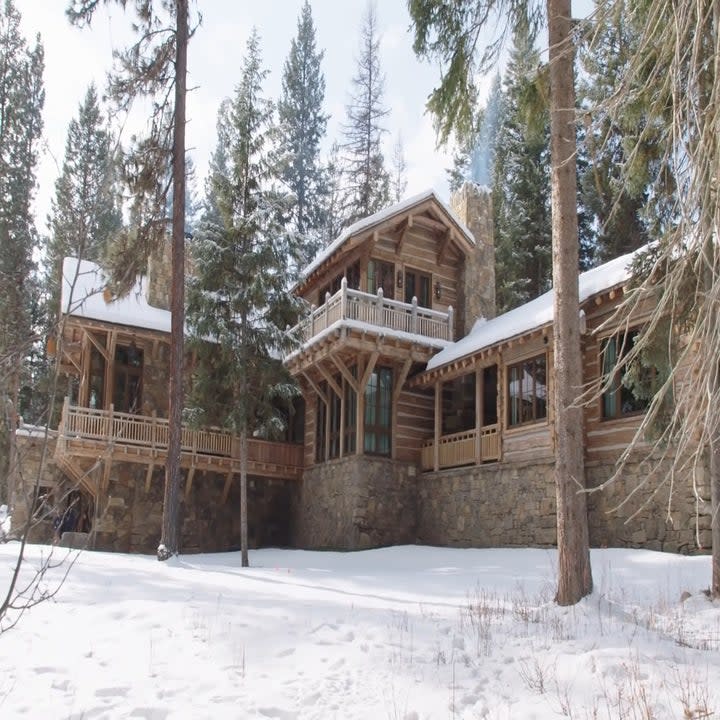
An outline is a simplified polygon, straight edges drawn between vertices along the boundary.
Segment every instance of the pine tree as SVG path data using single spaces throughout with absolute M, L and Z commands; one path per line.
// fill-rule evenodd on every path
M 485 106 L 481 114 L 479 129 L 470 160 L 469 173 L 473 182 L 491 187 L 495 176 L 494 169 L 499 132 L 504 117 L 505 101 L 500 73 L 497 73 L 494 77 Z
M 381 123 L 390 111 L 383 106 L 384 77 L 380 67 L 380 41 L 375 6 L 369 4 L 361 31 L 361 45 L 350 103 L 347 107 L 347 121 L 344 127 L 344 140 L 343 147 L 346 169 L 345 185 L 347 193 L 345 219 L 346 225 L 374 213 L 387 205 L 389 198 L 389 175 L 386 169 L 381 146 L 381 137 L 386 130 Z
M 309 1 L 305 1 L 297 24 L 297 36 L 293 38 L 289 55 L 284 66 L 282 80 L 282 94 L 278 103 L 279 157 L 279 174 L 296 200 L 292 214 L 294 229 L 304 237 L 304 260 L 309 261 L 320 246 L 323 207 L 326 191 L 320 159 L 320 143 L 325 135 L 328 117 L 323 111 L 325 91 L 325 79 L 321 69 L 324 52 L 316 49 L 316 33 Z
M 44 65 L 43 49 L 39 39 L 31 50 L 20 30 L 21 17 L 11 0 L 6 0 L 0 15 L 0 298 L 0 433 L 1 437 L 0 462 L 0 502 L 8 502 L 7 478 L 14 470 L 15 461 L 14 430 L 17 420 L 24 361 L 30 351 L 33 339 L 31 309 L 36 302 L 35 291 L 33 254 L 37 241 L 31 208 L 35 187 L 35 172 L 42 126 L 41 114 L 44 101 L 42 77 Z
M 540 54 L 535 45 L 535 38 L 524 21 L 514 28 L 513 42 L 504 83 L 503 113 L 497 138 L 493 189 L 496 250 L 496 296 L 499 311 L 504 312 L 539 296 L 550 288 L 552 275 L 549 152 L 549 112 L 543 93 L 537 87 L 543 80 L 540 65 Z
M 113 245 L 115 252 L 109 254 L 114 291 L 127 294 L 146 264 L 148 256 L 165 239 L 168 187 L 164 180 L 172 166 L 172 193 L 174 200 L 172 210 L 171 329 L 169 399 L 169 436 L 161 539 L 158 548 L 158 560 L 165 560 L 179 552 L 180 538 L 180 506 L 182 413 L 184 401 L 183 382 L 184 331 L 185 203 L 185 147 L 187 56 L 189 37 L 189 0 L 133 0 L 104 0 L 105 4 L 133 5 L 137 17 L 132 28 L 139 38 L 129 48 L 118 54 L 120 70 L 110 78 L 110 92 L 120 108 L 127 108 L 137 96 L 152 97 L 153 114 L 149 136 L 136 142 L 125 162 L 125 177 L 132 195 L 135 226 Z M 66 12 L 71 22 L 82 26 L 89 24 L 101 0 L 71 0 Z
M 338 143 L 334 142 L 330 150 L 324 170 L 324 177 L 325 191 L 323 213 L 323 222 L 321 236 L 322 246 L 327 246 L 340 234 L 344 226 L 343 210 L 344 196 L 343 182 L 345 173 Z
M 64 257 L 69 256 L 98 262 L 102 259 L 111 240 L 122 226 L 119 192 L 116 187 L 117 173 L 113 148 L 114 140 L 105 126 L 95 87 L 91 84 L 79 108 L 78 115 L 69 125 L 65 149 L 65 157 L 61 174 L 56 183 L 49 221 L 50 233 L 47 246 L 50 294 L 50 314 L 57 315 L 58 310 L 61 266 Z
M 553 337 L 555 356 L 555 391 L 553 395 L 556 446 L 554 475 L 556 488 L 558 547 L 559 551 L 557 601 L 561 605 L 573 604 L 592 591 L 586 497 L 579 489 L 583 487 L 585 478 L 582 427 L 582 410 L 576 400 L 582 386 L 578 277 L 579 249 L 577 205 L 573 22 L 570 0 L 548 0 L 545 5 L 549 44 L 548 63 L 551 140 L 552 240 L 554 303 Z M 525 0 L 469 0 L 447 3 L 443 0 L 409 0 L 409 8 L 415 31 L 414 48 L 417 54 L 440 58 L 445 65 L 441 84 L 431 93 L 428 106 L 438 122 L 441 140 L 446 141 L 451 131 L 467 132 L 473 123 L 476 72 L 486 72 L 497 60 L 506 33 L 533 14 L 531 28 L 539 19 L 540 6 Z M 481 55 L 476 54 L 480 33 L 496 15 L 504 19 L 499 25 L 499 36 L 492 40 Z
M 391 199 L 396 203 L 401 201 L 405 195 L 408 183 L 407 174 L 407 166 L 402 135 L 400 135 L 397 140 L 393 148 L 391 182 Z
M 297 318 L 297 307 L 288 290 L 288 269 L 295 251 L 286 224 L 293 197 L 279 191 L 273 182 L 273 104 L 262 96 L 262 83 L 268 71 L 262 69 L 258 35 L 254 30 L 247 45 L 240 82 L 233 99 L 222 104 L 218 118 L 218 144 L 212 160 L 209 182 L 208 212 L 199 226 L 193 246 L 197 273 L 190 286 L 188 316 L 198 354 L 193 397 L 197 420 L 224 424 L 241 438 L 241 543 L 243 567 L 248 565 L 247 500 L 247 439 L 253 429 L 273 422 L 271 397 L 274 389 L 291 387 L 283 366 L 271 358 L 289 342 L 284 328 Z
M 609 15 L 600 11 L 592 35 L 592 43 L 579 55 L 585 78 L 579 91 L 586 114 L 585 143 L 587 160 L 579 175 L 583 202 L 597 227 L 597 260 L 605 261 L 634 250 L 647 243 L 652 235 L 656 236 L 670 218 L 658 202 L 657 183 L 660 177 L 672 180 L 672 173 L 663 173 L 662 161 L 664 126 L 648 124 L 645 107 L 647 86 L 642 76 L 633 77 L 633 92 L 622 101 L 622 113 L 615 113 L 612 120 L 604 105 L 610 102 L 621 78 L 625 77 L 638 50 L 639 32 L 636 24 L 622 14 Z M 671 186 L 663 189 L 663 194 L 672 194 L 675 188 Z

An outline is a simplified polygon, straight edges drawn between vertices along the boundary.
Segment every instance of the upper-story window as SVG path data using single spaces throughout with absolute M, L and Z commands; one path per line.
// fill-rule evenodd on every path
M 334 277 L 332 281 L 321 288 L 318 297 L 318 306 L 325 304 L 327 294 L 333 295 L 340 290 L 343 276 L 346 278 L 348 288 L 353 289 L 359 289 L 360 285 L 360 263 L 357 261 L 346 268 L 345 272 Z
M 367 278 L 367 284 L 368 292 L 375 294 L 379 288 L 383 288 L 383 294 L 386 299 L 394 299 L 395 276 L 394 275 L 394 264 L 372 259 L 368 261 Z
M 507 386 L 508 396 L 508 426 L 516 426 L 537 421 L 547 417 L 547 375 L 546 358 L 543 354 L 508 367 L 508 382 Z
M 418 305 L 422 307 L 430 308 L 432 303 L 431 298 L 431 279 L 430 275 L 421 273 L 418 271 L 406 269 L 405 274 L 405 302 L 411 303 L 413 297 L 417 297 Z
M 633 329 L 605 339 L 602 343 L 602 362 L 603 376 L 610 379 L 607 390 L 602 394 L 602 419 L 611 419 L 644 412 L 650 403 L 647 399 L 636 397 L 630 388 L 625 386 L 623 380 L 629 369 L 622 362 L 634 346 L 635 340 L 639 333 L 639 329 Z M 654 372 L 653 368 L 646 368 L 645 372 L 649 373 Z

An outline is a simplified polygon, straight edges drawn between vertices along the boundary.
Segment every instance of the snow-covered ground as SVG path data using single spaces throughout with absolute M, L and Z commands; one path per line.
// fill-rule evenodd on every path
M 573 609 L 553 606 L 556 552 L 543 550 L 493 550 L 400 547 L 354 553 L 265 550 L 250 552 L 251 569 L 241 569 L 239 554 L 197 555 L 159 563 L 152 557 L 82 552 L 57 596 L 26 613 L 16 628 L 0 635 L 0 718 L 154 718 L 311 718 L 417 720 L 424 718 L 544 718 L 635 720 L 720 717 L 720 604 L 713 605 L 700 591 L 710 583 L 710 559 L 628 550 L 593 550 L 592 558 L 596 592 Z M 7 581 L 18 543 L 0 546 L 0 584 Z M 30 546 L 28 571 L 50 548 Z M 48 579 L 48 586 L 65 570 L 59 566 Z

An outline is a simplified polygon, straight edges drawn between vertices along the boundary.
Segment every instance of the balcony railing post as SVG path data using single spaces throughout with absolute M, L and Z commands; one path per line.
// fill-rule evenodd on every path
M 452 341 L 454 333 L 453 332 L 453 324 L 454 310 L 451 304 L 448 308 L 448 317 L 447 340 Z
M 384 296 L 384 292 L 382 287 L 379 287 L 377 291 L 376 318 L 376 324 L 380 325 L 384 325 L 384 314 L 383 310 Z
M 340 318 L 344 320 L 347 318 L 346 311 L 347 313 L 347 279 L 344 275 L 341 281 L 341 297 Z
M 411 333 L 417 333 L 418 306 L 418 300 L 416 296 L 412 297 L 411 322 Z
M 331 295 L 328 290 L 325 295 L 324 314 L 325 318 L 324 321 L 324 325 L 323 329 L 329 328 L 329 310 Z
M 308 339 L 314 337 L 315 333 L 315 312 L 316 306 L 313 304 L 311 304 L 310 311 L 310 331 L 311 329 L 310 335 Z
M 111 403 L 109 407 L 108 423 L 106 437 L 109 439 L 114 437 L 113 427 L 114 411 L 114 404 Z

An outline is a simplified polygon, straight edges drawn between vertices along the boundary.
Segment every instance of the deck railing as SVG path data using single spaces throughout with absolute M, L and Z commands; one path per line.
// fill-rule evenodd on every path
M 438 463 L 439 469 L 460 466 L 482 462 L 497 460 L 500 458 L 500 437 L 497 424 L 481 427 L 479 437 L 476 429 L 441 436 L 438 448 Z M 434 439 L 424 441 L 421 457 L 422 471 L 434 470 L 435 454 L 435 446 Z
M 169 439 L 169 420 L 162 418 L 73 406 L 66 399 L 59 431 L 60 436 L 66 440 L 78 439 L 95 440 L 118 445 L 130 445 L 158 451 L 167 451 Z M 240 459 L 240 438 L 221 428 L 193 428 L 183 425 L 181 440 L 181 452 L 191 454 Z M 248 459 L 252 461 L 299 467 L 303 465 L 303 446 L 294 444 L 261 440 L 250 437 L 248 441 Z
M 436 311 L 418 306 L 417 298 L 413 298 L 411 303 L 407 303 L 385 299 L 381 287 L 376 295 L 349 288 L 344 277 L 340 289 L 334 295 L 326 294 L 325 303 L 319 307 L 312 307 L 309 315 L 290 331 L 303 344 L 340 320 L 351 320 L 435 339 L 453 340 L 453 310 L 450 306 L 447 312 Z

